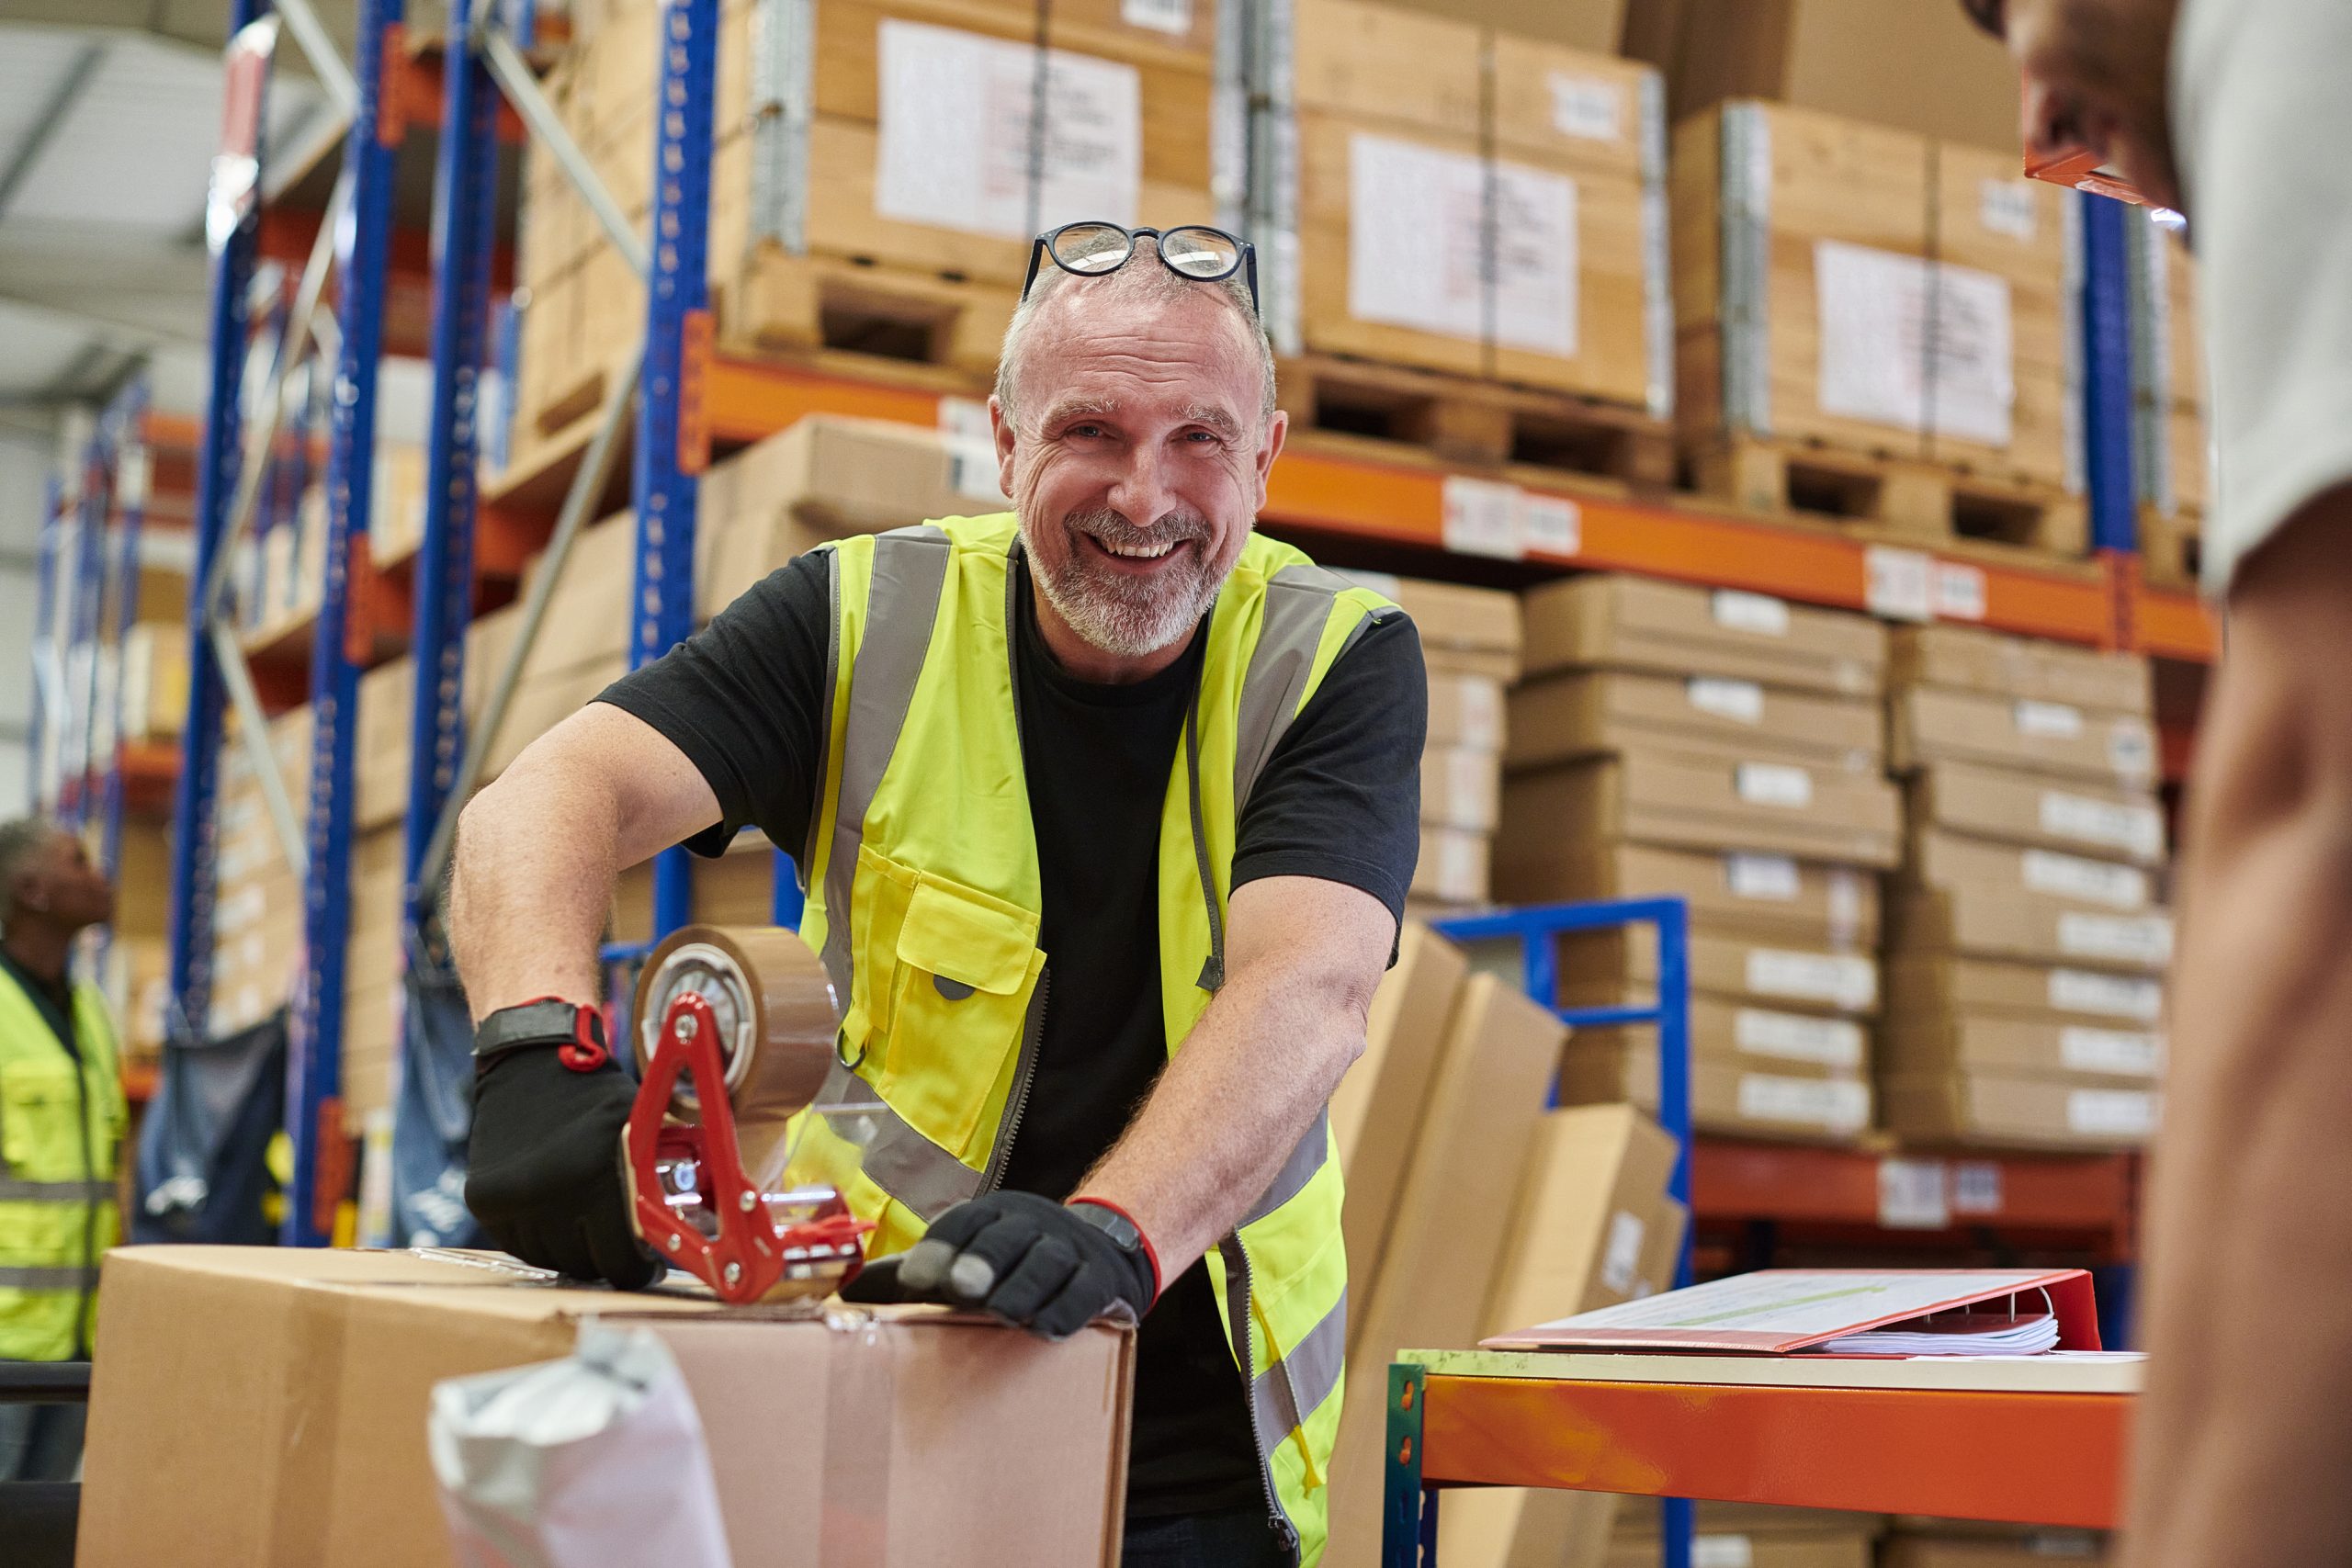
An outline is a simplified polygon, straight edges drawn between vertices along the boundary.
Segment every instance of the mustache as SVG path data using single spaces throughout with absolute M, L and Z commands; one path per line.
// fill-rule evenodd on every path
M 1182 507 L 1164 513 L 1148 527 L 1140 527 L 1124 514 L 1108 507 L 1095 507 L 1066 514 L 1062 525 L 1070 532 L 1088 534 L 1104 544 L 1116 547 L 1141 547 L 1163 542 L 1204 541 L 1212 536 L 1209 522 L 1199 513 Z

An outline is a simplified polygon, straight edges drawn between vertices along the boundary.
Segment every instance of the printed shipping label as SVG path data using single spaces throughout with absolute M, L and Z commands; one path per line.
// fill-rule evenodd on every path
M 2145 1138 L 2154 1133 L 2156 1121 L 2156 1097 L 2153 1092 L 2134 1090 L 2075 1089 L 2067 1094 L 2066 1119 L 2069 1129 L 2079 1134 L 2119 1137 Z
M 1750 682 L 1697 676 L 1686 682 L 1686 697 L 1692 707 L 1727 720 L 1752 726 L 1761 723 L 1764 712 L 1764 694 L 1760 685 Z
M 1942 618 L 1969 621 L 1984 621 L 1987 613 L 1987 580 L 1983 569 L 1939 560 L 1936 565 L 1932 588 L 1934 615 Z
M 1753 804 L 1801 809 L 1811 806 L 1814 794 L 1810 773 L 1804 768 L 1778 763 L 1747 762 L 1736 765 L 1735 775 L 1736 791 L 1742 799 Z
M 1736 1104 L 1739 1116 L 1754 1121 L 1804 1124 L 1839 1132 L 1856 1131 L 1867 1123 L 1869 1113 L 1869 1093 L 1866 1086 L 1857 1081 L 1808 1079 L 1744 1073 L 1737 1083 Z
M 1568 498 L 1521 491 L 1518 504 L 1518 531 L 1523 552 L 1570 558 L 1581 552 L 1580 509 Z
M 1023 240 L 1038 229 L 1091 217 L 1134 223 L 1141 175 L 1139 72 L 1131 66 L 1057 50 L 1047 51 L 1043 146 L 1033 150 L 1034 114 L 1039 99 L 1032 46 L 886 17 L 880 25 L 876 210 L 883 217 Z M 1039 185 L 1032 211 L 1033 163 Z
M 1736 1012 L 1734 1036 L 1736 1048 L 1751 1054 L 1813 1062 L 1833 1066 L 1860 1067 L 1864 1055 L 1864 1033 L 1860 1026 L 1849 1021 L 1744 1008 Z
M 1690 1568 L 1753 1568 L 1754 1555 L 1751 1540 L 1747 1535 L 1710 1533 L 1693 1536 L 1690 1547 Z
M 1765 636 L 1787 637 L 1791 622 L 1790 608 L 1782 600 L 1742 591 L 1720 590 L 1711 594 L 1711 613 L 1718 626 Z
M 1561 135 L 1584 140 L 1618 141 L 1623 138 L 1625 94 L 1614 82 L 1554 72 L 1548 77 L 1553 126 Z
M 2028 850 L 2022 857 L 2022 880 L 2030 891 L 2130 909 L 2143 908 L 2151 896 L 2148 874 L 2138 868 L 2095 861 L 2043 850 Z
M 1944 1161 L 1890 1156 L 1880 1159 L 1878 1170 L 1878 1220 L 1882 1228 L 1935 1230 L 1946 1229 L 1951 1222 L 1948 1171 Z
M 1990 273 L 1825 239 L 1815 247 L 1816 293 L 1821 324 L 1817 401 L 1825 412 L 1914 431 L 1927 430 L 2001 448 L 2010 445 L 2015 395 L 2009 288 L 2007 280 Z
M 1519 530 L 1519 489 L 1515 486 L 1452 474 L 1443 480 L 1442 534 L 1444 546 L 1452 551 L 1515 559 L 1523 555 Z
M 1191 0 L 1121 0 L 1121 17 L 1126 24 L 1180 36 L 1189 32 L 1193 20 Z
M 2040 818 L 2042 832 L 2124 850 L 2151 857 L 2162 849 L 2162 822 L 2154 806 L 2123 805 L 2052 791 L 2041 795 Z
M 1734 897 L 1755 900 L 1791 901 L 1800 897 L 1801 874 L 1795 861 L 1790 857 L 1734 852 L 1724 857 L 1725 881 Z
M 1874 615 L 1890 619 L 1922 622 L 1933 619 L 1934 560 L 1920 551 L 1873 546 L 1866 549 L 1865 606 Z
M 1849 1010 L 1867 1009 L 1876 998 L 1876 970 L 1871 960 L 1857 956 L 1815 953 L 1758 948 L 1748 951 L 1746 968 L 1747 987 L 1754 993 L 1820 1001 Z
M 1998 1164 L 1988 1161 L 1966 1161 L 1954 1166 L 1951 1178 L 1951 1208 L 1954 1214 L 1986 1215 L 1998 1213 L 2003 1206 L 2002 1168 Z
M 2071 739 L 2080 738 L 2084 728 L 2084 716 L 2080 710 L 2066 705 L 2029 700 L 2017 702 L 2013 709 L 2016 728 L 2020 735 L 2041 738 Z
M 2167 916 L 2108 916 L 2069 911 L 2060 915 L 2057 945 L 2068 956 L 2160 964 L 2169 961 L 2173 945 L 2173 927 Z
M 1600 1276 L 1605 1288 L 1621 1296 L 1630 1294 L 1638 1280 L 1638 1267 L 1646 1227 L 1642 1218 L 1625 1210 L 1617 1210 L 1611 1214 L 1601 1262 Z
M 2146 1077 L 2154 1077 L 2161 1069 L 2163 1052 L 2160 1037 L 2151 1034 L 2069 1026 L 2061 1032 L 2061 1062 L 2067 1070 Z
M 2034 239 L 2038 222 L 2033 185 L 2025 180 L 1987 178 L 1981 181 L 1979 190 L 1979 217 L 1982 227 L 1991 232 L 2004 234 L 2029 244 Z
M 2049 1003 L 2054 1010 L 2119 1017 L 2154 1022 L 2162 1013 L 2164 990 L 2160 982 L 2062 968 L 2051 972 L 2048 986 Z

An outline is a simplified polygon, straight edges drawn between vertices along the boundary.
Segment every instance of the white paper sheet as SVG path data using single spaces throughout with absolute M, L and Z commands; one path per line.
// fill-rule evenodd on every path
M 2010 444 L 2015 397 L 2010 299 L 2007 281 L 1987 272 L 1839 242 L 1816 241 L 1815 256 L 1819 329 L 1817 402 L 1826 413 L 2000 446 Z

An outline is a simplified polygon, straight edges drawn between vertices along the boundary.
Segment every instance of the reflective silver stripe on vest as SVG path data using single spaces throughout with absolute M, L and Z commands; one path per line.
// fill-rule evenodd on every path
M 829 543 L 809 553 L 823 555 L 827 577 L 829 626 L 822 699 L 819 732 L 824 745 L 830 748 L 840 666 L 842 634 L 840 566 L 838 548 Z M 817 861 L 818 837 L 822 822 L 821 812 L 812 812 L 797 868 L 805 893 Z M 819 786 L 821 790 L 822 766 L 820 762 Z M 846 1005 L 845 992 L 841 1004 Z
M 1303 1427 L 1338 1386 L 1345 1360 L 1346 1303 L 1344 1292 L 1340 1301 L 1282 1360 L 1261 1371 L 1253 1382 L 1251 1396 L 1261 1442 L 1268 1445 L 1264 1459 L 1295 1429 Z
M 115 1184 L 107 1181 L 82 1180 L 42 1182 L 0 1179 L 0 1201 L 17 1202 L 98 1203 L 112 1201 L 116 1193 Z
M 1277 571 L 1266 586 L 1261 631 L 1244 678 L 1238 704 L 1236 739 L 1235 807 L 1238 815 L 1301 705 L 1334 597 L 1352 585 L 1336 573 L 1310 564 L 1295 563 Z
M 827 906 L 826 941 L 821 956 L 844 1008 L 852 993 L 851 900 L 864 820 L 903 728 L 934 626 L 952 550 L 945 531 L 929 525 L 885 532 L 875 538 L 865 626 L 854 667 L 832 837 L 825 880 Z
M 95 1267 L 63 1266 L 60 1267 L 0 1267 L 0 1289 L 42 1292 L 77 1292 L 95 1288 L 98 1283 L 99 1270 Z
M 1320 1111 L 1295 1145 L 1269 1187 L 1240 1223 L 1244 1228 L 1271 1214 L 1299 1194 L 1320 1168 L 1326 1157 L 1329 1146 L 1328 1109 Z
M 815 1112 L 849 1111 L 870 1119 L 873 1133 L 860 1149 L 861 1168 L 865 1174 L 928 1224 L 952 1205 L 978 1194 L 983 1177 L 914 1129 L 883 1101 L 871 1086 L 836 1060 L 812 1104 Z

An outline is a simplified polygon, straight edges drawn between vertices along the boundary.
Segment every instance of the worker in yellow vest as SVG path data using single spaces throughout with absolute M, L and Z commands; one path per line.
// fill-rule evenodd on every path
M 36 1361 L 86 1359 L 90 1351 L 100 1256 L 117 1240 L 116 1158 L 126 1116 L 113 1031 L 96 987 L 70 978 L 68 958 L 78 932 L 113 919 L 114 892 L 78 837 L 42 818 L 0 824 L 0 1359 Z M 0 1404 L 0 1481 L 71 1479 L 82 1447 L 83 1406 Z
M 618 871 L 675 842 L 715 854 L 747 823 L 794 852 L 806 886 L 805 926 L 846 1010 L 837 1063 L 817 1106 L 882 1102 L 871 1138 L 852 1144 L 817 1117 L 803 1129 L 801 1161 L 878 1227 L 860 1294 L 974 1305 L 1051 1338 L 1122 1310 L 1140 1319 L 1125 1559 L 1137 1568 L 1316 1562 L 1322 1551 L 1346 1332 L 1340 1182 L 1324 1107 L 1364 1041 L 1367 1005 L 1392 951 L 1415 860 L 1427 683 L 1414 626 L 1390 601 L 1253 531 L 1284 431 L 1249 247 L 1224 232 L 1083 223 L 1039 237 L 989 407 L 1000 484 L 1013 509 L 836 541 L 771 574 L 691 639 L 536 742 L 463 817 L 451 924 L 479 1032 L 469 1204 L 500 1243 L 537 1264 L 637 1286 L 658 1269 L 632 1238 L 613 1156 L 629 1088 L 602 1058 L 595 947 Z

